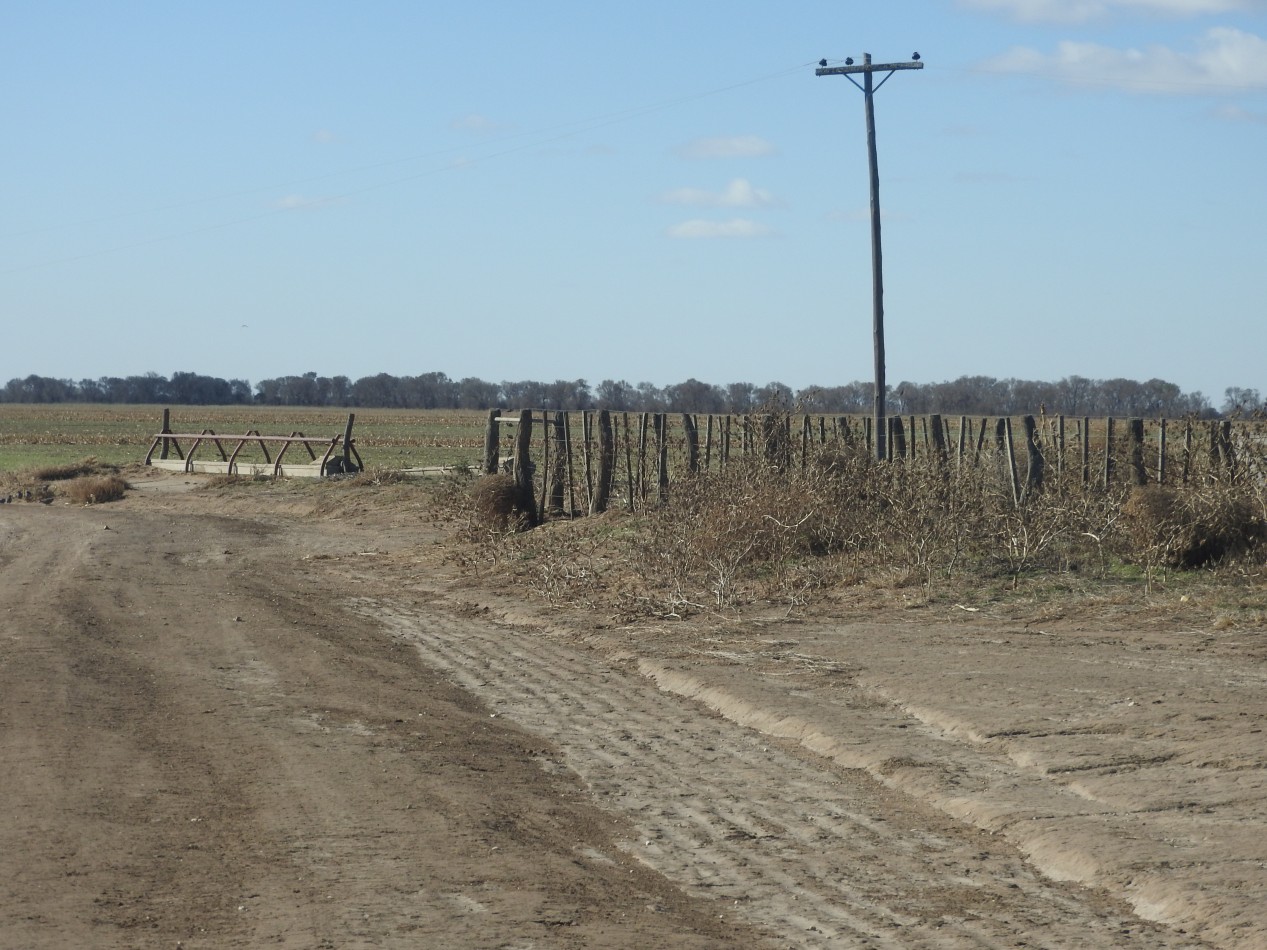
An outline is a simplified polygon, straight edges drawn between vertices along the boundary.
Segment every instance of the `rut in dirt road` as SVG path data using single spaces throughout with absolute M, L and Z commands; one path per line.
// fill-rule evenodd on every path
M 1205 944 L 1134 917 L 1126 906 L 1097 892 L 1040 878 L 1007 844 L 903 798 L 859 773 L 835 768 L 660 690 L 621 663 L 553 641 L 544 633 L 418 611 L 397 604 L 363 601 L 355 608 L 417 647 L 423 659 L 513 722 L 556 743 L 602 807 L 629 817 L 639 837 L 626 845 L 636 857 L 692 893 L 716 899 L 722 908 L 768 930 L 787 946 L 809 948 L 865 947 L 892 950 L 974 947 L 1199 947 Z

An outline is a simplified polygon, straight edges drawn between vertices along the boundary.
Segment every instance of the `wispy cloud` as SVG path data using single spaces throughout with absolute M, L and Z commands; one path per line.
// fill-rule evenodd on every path
M 772 230 L 763 224 L 748 219 L 736 218 L 726 222 L 697 219 L 685 221 L 668 229 L 668 236 L 678 239 L 714 239 L 721 238 L 740 239 L 764 237 L 773 234 Z
M 1250 111 L 1238 106 L 1229 104 L 1222 106 L 1215 110 L 1215 115 L 1219 118 L 1229 121 L 1267 125 L 1267 113 Z
M 754 157 L 768 156 L 777 153 L 774 145 L 766 139 L 753 135 L 698 138 L 680 147 L 677 152 L 681 157 L 694 160 L 707 159 Z
M 1048 54 L 1026 47 L 1017 47 L 982 64 L 981 68 L 988 71 L 1043 76 L 1071 85 L 1109 87 L 1144 93 L 1215 95 L 1267 88 L 1267 41 L 1256 35 L 1231 28 L 1219 27 L 1209 30 L 1199 38 L 1194 51 L 1182 52 L 1163 46 L 1152 46 L 1145 49 L 1117 49 L 1093 43 L 1066 41 L 1059 44 L 1055 52 Z
M 320 144 L 329 144 L 337 142 L 338 138 L 334 132 L 328 129 L 323 128 L 314 132 L 312 136 L 313 141 Z
M 453 119 L 450 123 L 451 130 L 482 136 L 493 135 L 504 131 L 507 127 L 481 114 L 470 114 Z
M 273 202 L 273 207 L 278 210 L 285 211 L 312 211 L 327 207 L 342 199 L 331 197 L 310 197 L 297 194 L 290 194 L 282 197 Z
M 1152 14 L 1174 17 L 1186 17 L 1237 12 L 1252 12 L 1267 9 L 1267 3 L 1262 0 L 958 0 L 961 6 L 985 11 L 1002 13 L 1022 22 L 1081 23 L 1103 18 L 1119 12 L 1147 15 Z
M 659 199 L 664 203 L 708 207 L 756 208 L 774 204 L 774 197 L 767 191 L 754 187 L 747 179 L 735 178 L 720 192 L 714 192 L 692 188 L 680 188 L 662 194 Z

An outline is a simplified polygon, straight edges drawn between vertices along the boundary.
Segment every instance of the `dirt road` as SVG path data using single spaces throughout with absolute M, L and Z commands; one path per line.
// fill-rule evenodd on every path
M 425 511 L 402 495 L 334 507 L 297 492 L 166 492 L 184 482 L 169 476 L 108 507 L 6 506 L 0 524 L 0 948 L 105 947 L 1260 947 L 1266 943 L 1263 698 L 1267 636 L 1260 631 L 1125 630 L 974 615 L 876 623 L 770 623 L 619 629 L 588 618 L 537 611 L 510 592 L 475 588 L 441 568 Z

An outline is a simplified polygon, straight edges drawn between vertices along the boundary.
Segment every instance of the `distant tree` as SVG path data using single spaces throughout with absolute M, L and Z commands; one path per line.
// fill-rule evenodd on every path
M 1266 408 L 1258 390 L 1253 388 L 1230 387 L 1225 390 L 1223 404 L 1220 411 L 1224 414 L 1247 414 L 1262 411 Z
M 649 382 L 643 381 L 638 383 L 637 388 L 638 395 L 637 400 L 639 410 L 647 412 L 659 412 L 665 410 L 667 401 L 663 390 Z
M 753 391 L 754 409 L 790 411 L 793 407 L 793 392 L 791 388 L 780 382 L 775 381 Z
M 752 383 L 746 382 L 729 383 L 725 388 L 726 394 L 726 410 L 733 414 L 746 414 L 753 409 L 757 401 L 755 396 L 756 388 Z
M 719 413 L 725 410 L 726 402 L 725 393 L 719 388 L 692 378 L 682 383 L 667 387 L 664 392 L 668 411 L 685 412 Z
M 598 386 L 595 393 L 596 406 L 618 411 L 626 411 L 637 407 L 637 390 L 624 380 L 616 381 L 608 379 L 602 381 Z
M 457 407 L 465 409 L 487 409 L 496 407 L 499 403 L 500 389 L 497 385 L 474 377 L 467 377 L 456 384 L 457 396 Z

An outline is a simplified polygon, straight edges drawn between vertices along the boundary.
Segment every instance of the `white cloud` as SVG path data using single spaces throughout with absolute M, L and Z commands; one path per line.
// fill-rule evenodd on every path
M 1071 85 L 1116 87 L 1135 92 L 1215 94 L 1267 88 L 1267 41 L 1256 35 L 1230 28 L 1219 27 L 1208 30 L 1197 42 L 1195 52 L 1182 52 L 1163 46 L 1154 46 L 1143 49 L 1117 49 L 1092 43 L 1064 41 L 1049 55 L 1027 47 L 1017 47 L 982 64 L 987 71 L 1029 74 L 1048 77 Z
M 741 238 L 754 238 L 771 235 L 772 231 L 766 226 L 748 219 L 737 218 L 726 222 L 694 219 L 683 222 L 668 229 L 667 233 L 671 238 L 690 239 Z
M 767 140 L 755 135 L 703 138 L 695 139 L 678 149 L 678 154 L 682 157 L 690 159 L 701 159 L 759 157 L 775 154 L 776 150 L 773 144 Z
M 756 188 L 746 179 L 736 178 L 729 183 L 724 190 L 718 193 L 695 188 L 681 188 L 663 194 L 660 199 L 663 203 L 710 207 L 737 207 L 752 208 L 772 205 L 775 201 L 770 193 L 762 189 Z
M 1262 0 L 959 0 L 960 5 L 989 12 L 1001 12 L 1023 22 L 1080 23 L 1106 17 L 1116 12 L 1151 14 L 1179 17 L 1244 12 L 1267 9 L 1267 3 Z

